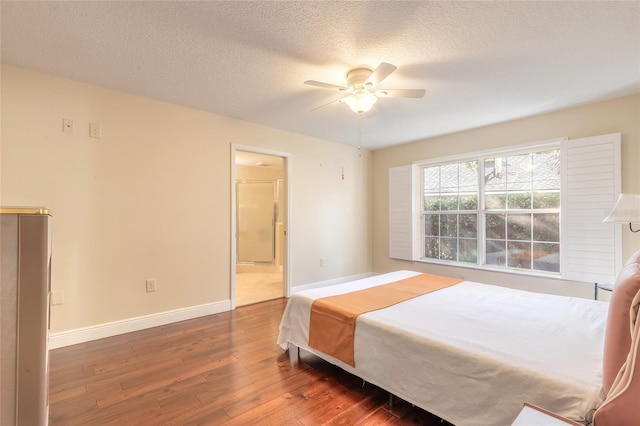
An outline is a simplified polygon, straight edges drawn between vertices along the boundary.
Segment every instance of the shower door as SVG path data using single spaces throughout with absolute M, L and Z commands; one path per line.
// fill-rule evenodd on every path
M 275 256 L 275 205 L 276 183 L 272 181 L 243 181 L 237 183 L 236 193 L 237 197 L 237 258 L 239 263 L 273 263 Z

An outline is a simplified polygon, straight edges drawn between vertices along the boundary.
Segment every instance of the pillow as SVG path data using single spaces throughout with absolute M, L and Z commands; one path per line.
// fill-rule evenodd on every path
M 637 250 L 629 259 L 619 274 L 612 291 L 606 328 L 603 358 L 603 388 L 605 395 L 608 395 L 615 379 L 626 360 L 631 348 L 631 335 L 629 327 L 631 322 L 630 311 L 633 299 L 640 290 L 640 250 Z
M 640 421 L 640 309 L 640 290 L 632 302 L 630 311 L 631 323 L 631 347 L 624 364 L 620 370 L 604 402 L 594 414 L 594 426 L 631 426 L 638 425 Z

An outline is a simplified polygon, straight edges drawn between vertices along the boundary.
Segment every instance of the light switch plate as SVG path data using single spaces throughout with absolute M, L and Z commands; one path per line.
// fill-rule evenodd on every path
M 156 290 L 156 279 L 147 279 L 146 282 L 146 292 L 155 292 Z
M 52 306 L 65 304 L 64 303 L 64 291 L 60 290 L 56 291 L 52 291 L 51 294 L 51 304 Z
M 101 138 L 101 128 L 100 124 L 94 123 L 90 123 L 90 127 L 89 131 L 90 137 L 97 138 Z

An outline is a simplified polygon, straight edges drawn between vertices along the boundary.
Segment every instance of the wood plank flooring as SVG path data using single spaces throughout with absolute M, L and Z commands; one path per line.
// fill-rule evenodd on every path
M 218 424 L 241 425 L 443 425 L 439 419 L 396 398 L 391 410 L 387 393 L 303 351 L 299 360 L 291 358 L 276 345 L 279 321 L 287 299 L 276 300 L 242 307 L 233 311 L 75 345 L 50 351 L 50 425 L 149 425 L 172 424 L 185 425 Z

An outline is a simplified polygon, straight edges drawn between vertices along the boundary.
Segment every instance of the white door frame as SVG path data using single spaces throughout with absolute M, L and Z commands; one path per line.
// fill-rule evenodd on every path
M 236 151 L 241 151 L 255 153 L 280 157 L 284 159 L 284 182 L 286 198 L 286 220 L 284 224 L 284 240 L 285 246 L 283 264 L 283 292 L 285 297 L 289 297 L 291 293 L 290 286 L 290 263 L 291 241 L 289 238 L 291 218 L 291 186 L 290 182 L 291 178 L 291 155 L 290 153 L 252 146 L 231 143 L 231 257 L 231 278 L 230 282 L 231 302 L 231 310 L 235 310 L 236 306 L 236 283 L 237 239 L 236 196 L 236 176 L 235 172 L 236 164 Z

